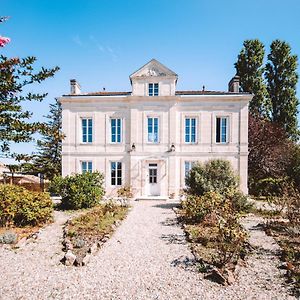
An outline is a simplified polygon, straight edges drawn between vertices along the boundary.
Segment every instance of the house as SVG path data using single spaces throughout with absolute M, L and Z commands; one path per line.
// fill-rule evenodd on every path
M 240 177 L 240 186 L 243 192 L 247 193 L 248 124 L 248 104 L 253 95 L 239 92 L 239 79 L 236 75 L 229 83 L 229 92 L 224 92 L 200 90 L 179 91 L 175 89 L 179 76 L 158 61 L 153 59 L 130 76 L 132 91 L 128 92 L 116 92 L 102 91 L 90 93 L 81 93 L 80 85 L 75 80 L 71 80 L 71 93 L 58 98 L 62 104 L 62 127 L 66 137 L 63 142 L 62 157 L 62 172 L 63 176 L 74 173 L 98 170 L 105 174 L 105 187 L 107 196 L 113 196 L 121 186 L 130 185 L 136 197 L 159 197 L 178 196 L 179 190 L 185 187 L 185 175 L 191 168 L 194 162 L 199 161 L 203 162 L 215 158 L 220 158 L 229 160 Z

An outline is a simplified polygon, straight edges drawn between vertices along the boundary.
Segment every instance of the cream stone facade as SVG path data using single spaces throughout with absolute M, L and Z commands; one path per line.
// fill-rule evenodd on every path
M 248 125 L 248 104 L 253 95 L 239 92 L 238 78 L 234 77 L 230 82 L 228 92 L 198 91 L 176 91 L 176 85 L 178 76 L 172 71 L 154 59 L 130 76 L 132 92 L 109 92 L 105 91 L 85 94 L 81 92 L 80 87 L 75 80 L 71 80 L 71 93 L 59 98 L 63 109 L 62 115 L 63 131 L 66 136 L 63 142 L 62 159 L 62 176 L 84 171 L 97 170 L 105 174 L 105 187 L 107 196 L 114 196 L 121 186 L 130 185 L 133 190 L 135 197 L 161 197 L 178 196 L 180 189 L 185 188 L 185 175 L 195 161 L 203 162 L 215 158 L 229 159 L 240 178 L 240 187 L 247 194 Z

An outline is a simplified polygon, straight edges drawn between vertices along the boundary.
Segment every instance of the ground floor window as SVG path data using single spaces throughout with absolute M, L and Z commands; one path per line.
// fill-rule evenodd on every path
M 81 164 L 82 173 L 91 172 L 92 172 L 92 161 L 82 161 Z
M 114 186 L 121 186 L 122 184 L 122 163 L 120 162 L 111 162 L 111 185 Z
M 194 165 L 196 163 L 193 161 L 185 161 L 184 168 L 185 166 L 185 179 Z

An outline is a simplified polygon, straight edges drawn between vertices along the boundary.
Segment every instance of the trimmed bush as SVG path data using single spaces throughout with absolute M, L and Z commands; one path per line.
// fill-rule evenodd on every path
M 25 226 L 29 225 L 34 226 L 48 222 L 52 219 L 53 205 L 52 201 L 48 193 L 35 192 L 29 191 L 23 187 L 12 185 L 0 185 L 0 226 Z
M 214 159 L 216 160 L 211 160 L 203 164 L 199 163 L 194 166 L 188 174 L 186 179 L 187 191 L 190 194 L 202 196 L 207 192 L 213 191 L 218 193 L 223 194 L 229 189 L 238 188 L 239 180 L 235 174 L 233 170 L 229 161 L 218 159 Z
M 89 208 L 94 206 L 99 203 L 103 196 L 105 192 L 103 187 L 104 177 L 102 173 L 96 172 L 87 172 L 82 174 L 76 174 L 69 176 L 64 177 L 56 176 L 53 180 L 50 187 L 50 191 L 57 194 L 61 196 L 62 198 L 61 206 L 66 209 L 74 209 Z

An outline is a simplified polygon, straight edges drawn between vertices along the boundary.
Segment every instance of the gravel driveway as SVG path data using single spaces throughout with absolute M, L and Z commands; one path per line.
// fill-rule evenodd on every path
M 68 218 L 60 213 L 56 222 L 45 229 L 35 243 L 28 244 L 23 248 L 16 251 L 0 249 L 0 299 L 173 299 L 287 299 L 285 292 L 280 286 L 274 290 L 268 290 L 254 282 L 251 287 L 251 278 L 244 284 L 243 280 L 227 288 L 203 279 L 193 264 L 193 258 L 186 243 L 182 229 L 175 223 L 175 215 L 172 209 L 172 203 L 157 201 L 141 201 L 133 203 L 133 207 L 126 219 L 113 236 L 96 255 L 91 258 L 88 266 L 79 268 L 62 266 L 59 261 L 63 257 L 60 240 L 62 232 L 61 224 Z M 274 278 L 274 273 L 269 276 Z

